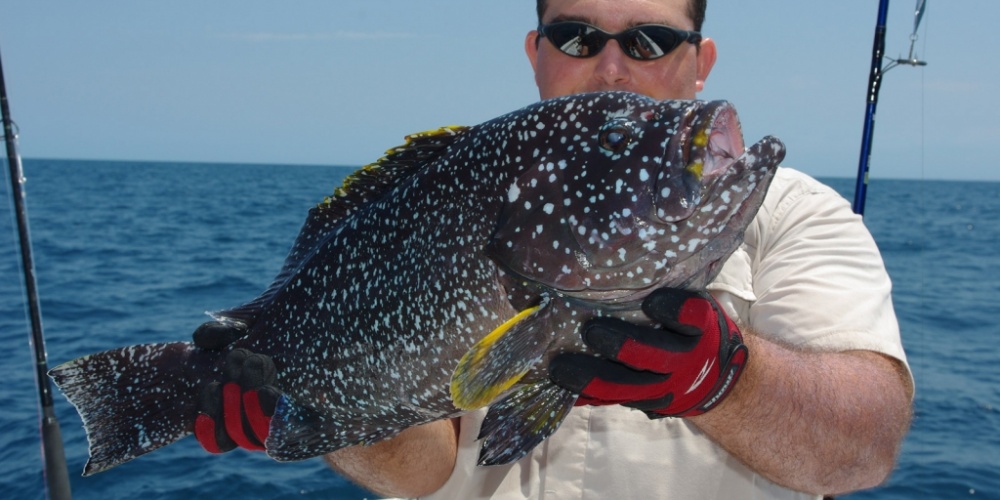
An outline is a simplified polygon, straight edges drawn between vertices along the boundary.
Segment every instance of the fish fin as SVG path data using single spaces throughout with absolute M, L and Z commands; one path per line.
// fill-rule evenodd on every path
M 384 156 L 375 162 L 364 166 L 348 176 L 334 193 L 310 211 L 310 216 L 307 225 L 315 218 L 324 224 L 316 229 L 321 233 L 328 233 L 325 222 L 334 222 L 348 215 L 356 209 L 383 195 L 389 190 L 399 184 L 400 180 L 408 178 L 420 170 L 430 161 L 441 155 L 452 142 L 469 128 L 455 125 L 407 135 L 403 145 L 388 150 Z M 308 240 L 302 242 L 301 247 L 306 250 L 314 249 L 316 245 Z M 290 258 L 296 254 L 295 250 L 301 242 L 297 240 Z
M 577 398 L 575 394 L 547 381 L 543 381 L 520 388 L 502 400 L 491 406 L 480 430 L 479 439 L 484 439 L 479 456 L 479 465 L 501 465 L 510 463 L 520 459 L 557 430 L 572 408 Z
M 326 454 L 348 446 L 370 444 L 393 437 L 403 429 L 383 425 L 371 431 L 371 422 L 352 422 L 347 418 L 338 417 L 336 414 L 320 412 L 304 406 L 296 404 L 283 395 L 278 401 L 265 445 L 268 455 L 278 461 L 294 461 L 303 460 Z
M 340 221 L 359 208 L 380 197 L 442 153 L 454 140 L 465 132 L 468 127 L 450 126 L 408 135 L 403 145 L 388 150 L 382 158 L 357 170 L 345 178 L 341 187 L 337 188 L 333 194 L 311 209 L 296 239 L 292 245 L 280 271 L 265 291 L 252 301 L 238 307 L 213 313 L 214 318 L 222 320 L 235 320 L 251 326 L 262 309 L 272 301 L 274 297 L 305 262 L 309 260 L 329 237 L 340 227 Z
M 82 475 L 88 476 L 111 468 L 176 441 L 192 432 L 197 412 L 197 399 L 203 384 L 202 378 L 218 378 L 212 371 L 220 353 L 199 349 L 187 341 L 162 344 L 145 344 L 111 350 L 78 358 L 51 369 L 49 373 L 57 386 L 76 408 L 83 421 L 89 444 L 90 457 Z
M 547 331 L 539 327 L 538 313 L 548 302 L 544 300 L 542 304 L 526 309 L 498 327 L 474 345 L 460 360 L 452 376 L 450 390 L 453 403 L 458 409 L 471 410 L 485 406 L 510 389 L 535 365 L 540 361 L 549 344 Z

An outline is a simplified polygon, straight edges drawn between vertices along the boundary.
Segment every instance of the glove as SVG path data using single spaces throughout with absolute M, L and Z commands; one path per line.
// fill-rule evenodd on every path
M 596 318 L 586 323 L 582 330 L 583 341 L 601 356 L 579 353 L 564 353 L 554 358 L 550 364 L 550 378 L 556 384 L 580 395 L 576 405 L 603 405 L 618 404 L 642 410 L 651 418 L 695 416 L 706 412 L 723 400 L 738 380 L 748 358 L 748 352 L 739 330 L 707 292 L 664 288 L 653 292 L 643 302 L 642 309 L 649 318 L 661 324 L 662 328 L 638 326 L 616 318 Z
M 211 453 L 224 453 L 239 447 L 254 451 L 263 451 L 270 424 L 280 392 L 274 385 L 277 370 L 270 357 L 237 347 L 228 353 L 223 370 L 225 380 L 211 382 L 205 387 L 199 400 L 198 415 L 195 421 L 195 436 L 204 449 Z M 243 334 L 242 330 L 223 322 L 210 322 L 199 327 L 194 336 L 196 346 L 208 349 L 221 349 Z

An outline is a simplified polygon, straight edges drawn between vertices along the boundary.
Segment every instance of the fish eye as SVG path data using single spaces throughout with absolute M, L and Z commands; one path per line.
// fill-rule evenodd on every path
M 623 152 L 635 138 L 635 124 L 626 119 L 614 119 L 604 124 L 599 131 L 598 142 L 600 147 L 612 153 L 617 154 Z

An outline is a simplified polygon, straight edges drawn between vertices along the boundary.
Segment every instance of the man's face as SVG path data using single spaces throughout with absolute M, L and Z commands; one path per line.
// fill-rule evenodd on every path
M 702 41 L 700 51 L 694 44 L 684 43 L 665 56 L 654 60 L 642 61 L 631 59 L 623 53 L 616 41 L 612 40 L 595 56 L 581 59 L 565 55 L 544 37 L 536 42 L 539 33 L 531 30 L 525 39 L 525 49 L 534 71 L 541 99 L 591 91 L 620 90 L 643 94 L 658 99 L 693 99 L 702 88 L 716 57 L 714 41 L 706 38 Z M 687 0 L 549 0 L 542 24 L 569 20 L 586 22 L 613 34 L 640 24 L 662 24 L 685 30 L 694 30 L 693 22 L 687 15 Z

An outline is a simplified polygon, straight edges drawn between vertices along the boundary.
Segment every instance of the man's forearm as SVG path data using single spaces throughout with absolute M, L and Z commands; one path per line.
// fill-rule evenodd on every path
M 367 446 L 356 446 L 342 449 L 326 455 L 325 459 L 332 468 L 352 481 L 378 494 L 391 496 L 414 497 L 425 495 L 437 490 L 445 483 L 453 470 L 457 454 L 458 419 L 436 421 L 407 429 L 394 438 Z
M 750 333 L 746 339 L 750 352 L 748 365 L 739 383 L 727 399 L 711 412 L 689 419 L 720 445 L 755 471 L 786 487 L 815 494 L 834 494 L 870 487 L 881 483 L 890 473 L 911 417 L 911 386 L 896 361 L 876 353 L 860 351 L 840 353 L 810 353 L 798 351 L 764 340 Z

